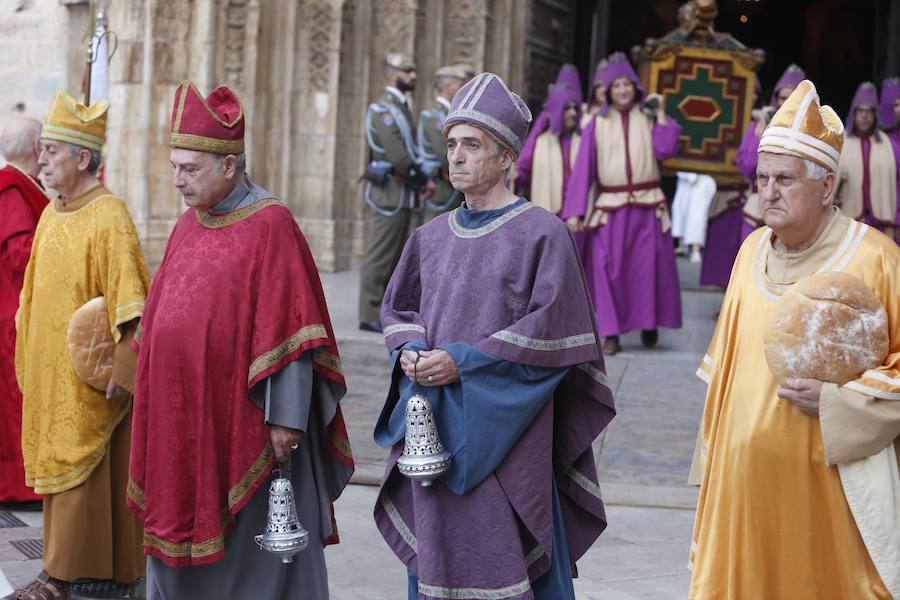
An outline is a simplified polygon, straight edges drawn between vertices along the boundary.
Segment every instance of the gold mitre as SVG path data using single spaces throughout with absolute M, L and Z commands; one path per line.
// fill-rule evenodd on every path
M 64 92 L 58 90 L 46 117 L 42 128 L 41 137 L 45 139 L 56 140 L 76 145 L 90 150 L 101 151 L 104 143 L 107 117 L 108 102 L 102 100 L 86 107 Z
M 821 106 L 814 84 L 808 80 L 804 80 L 795 89 L 775 114 L 762 136 L 757 151 L 791 155 L 811 160 L 832 172 L 837 172 L 843 141 L 844 127 L 842 121 L 830 106 Z

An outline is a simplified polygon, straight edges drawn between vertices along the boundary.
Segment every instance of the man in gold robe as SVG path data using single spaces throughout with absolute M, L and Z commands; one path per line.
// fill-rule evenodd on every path
M 766 225 L 749 235 L 738 255 L 715 332 L 697 375 L 709 385 L 691 480 L 701 485 L 690 555 L 692 572 L 691 599 L 839 600 L 900 598 L 900 485 L 896 449 L 900 425 L 900 253 L 893 241 L 872 227 L 846 217 L 832 203 L 843 141 L 843 124 L 830 107 L 820 107 L 814 84 L 803 80 L 772 119 L 759 144 L 758 185 Z M 763 338 L 768 317 L 787 288 L 803 277 L 831 271 L 842 271 L 861 279 L 885 305 L 890 325 L 890 351 L 883 363 L 842 386 L 808 379 L 789 379 L 780 385 L 766 364 Z
M 84 578 L 133 582 L 143 573 L 142 528 L 125 504 L 131 429 L 131 393 L 133 389 L 135 356 L 128 343 L 141 316 L 149 280 L 136 230 L 125 204 L 97 180 L 109 104 L 102 101 L 87 107 L 58 91 L 42 128 L 39 160 L 46 183 L 60 194 L 43 212 L 36 229 L 31 257 L 25 271 L 20 307 L 17 315 L 16 376 L 23 393 L 22 444 L 27 485 L 44 495 L 44 557 L 42 574 L 17 595 L 21 600 L 67 600 L 71 595 L 70 582 Z M 68 349 L 67 332 L 72 315 L 87 302 L 99 296 L 105 297 L 108 322 L 106 332 L 116 344 L 111 376 L 105 391 L 94 389 L 77 376 Z

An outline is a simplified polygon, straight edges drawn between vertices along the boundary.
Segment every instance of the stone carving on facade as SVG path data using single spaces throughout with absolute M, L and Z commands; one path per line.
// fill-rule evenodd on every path
M 417 0 L 375 0 L 375 12 L 374 30 L 377 53 L 382 57 L 389 52 L 401 52 L 412 55 L 415 47 L 415 29 L 418 4 Z
M 308 37 L 309 41 L 308 80 L 315 90 L 326 90 L 331 79 L 332 30 L 334 23 L 334 14 L 335 8 L 332 2 L 325 0 L 319 0 L 314 2 L 309 2 L 304 8 L 303 21 L 309 29 Z
M 246 28 L 248 17 L 248 0 L 227 0 L 224 13 L 224 50 L 223 67 L 225 82 L 228 85 L 238 89 L 243 89 L 243 82 L 246 40 L 247 35 Z
M 482 64 L 484 55 L 488 13 L 487 0 L 451 0 L 448 4 L 444 37 L 446 46 L 444 51 L 445 63 L 458 63 L 463 62 L 478 65 Z

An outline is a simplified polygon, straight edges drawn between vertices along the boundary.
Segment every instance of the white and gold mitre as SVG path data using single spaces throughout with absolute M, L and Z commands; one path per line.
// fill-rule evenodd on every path
M 814 84 L 808 80 L 804 80 L 795 89 L 775 114 L 762 136 L 757 151 L 791 155 L 811 160 L 832 172 L 837 172 L 844 136 L 844 127 L 842 121 L 830 106 L 821 106 Z

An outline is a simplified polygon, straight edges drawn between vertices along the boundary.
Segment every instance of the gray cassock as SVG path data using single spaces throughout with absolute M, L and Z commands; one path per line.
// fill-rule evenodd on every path
M 267 423 L 298 429 L 303 432 L 298 449 L 294 451 L 288 464 L 300 521 L 309 534 L 309 545 L 288 564 L 258 547 L 253 537 L 263 532 L 267 522 L 269 479 L 259 488 L 235 518 L 235 528 L 225 537 L 225 555 L 223 559 L 207 566 L 170 567 L 155 557 L 147 556 L 147 600 L 183 600 L 204 599 L 213 600 L 328 600 L 329 596 L 323 541 L 323 529 L 331 530 L 331 512 L 326 490 L 331 487 L 326 479 L 331 477 L 322 456 L 325 433 L 322 410 L 332 415 L 340 398 L 326 379 L 313 375 L 313 351 L 309 351 L 274 374 L 258 383 L 250 392 L 250 399 L 261 408 Z M 227 198 L 213 207 L 215 213 L 229 212 L 273 196 L 244 178 Z M 321 402 L 311 403 L 314 391 Z

